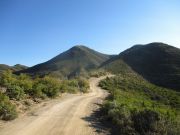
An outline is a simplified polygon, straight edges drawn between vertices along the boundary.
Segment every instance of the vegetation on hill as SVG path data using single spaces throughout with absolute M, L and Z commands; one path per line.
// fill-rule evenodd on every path
M 152 84 L 145 80 L 140 76 L 134 73 L 127 73 L 122 71 L 122 73 L 115 77 L 111 78 L 106 78 L 105 80 L 101 81 L 99 85 L 104 89 L 108 90 L 110 92 L 110 96 L 106 100 L 102 106 L 102 114 L 104 119 L 114 124 L 118 133 L 118 134 L 127 135 L 176 135 L 180 134 L 179 125 L 180 127 L 180 93 L 175 91 L 160 87 Z
M 11 70 L 15 71 L 18 71 L 27 69 L 28 67 L 24 65 L 18 64 L 15 65 L 11 67 L 14 68 Z
M 139 74 L 152 83 L 161 86 L 168 88 L 174 89 L 178 91 L 180 90 L 180 49 L 161 43 L 149 43 L 151 44 L 143 45 L 137 45 L 132 47 L 121 53 L 117 56 L 111 59 L 104 63 L 102 67 L 114 73 L 119 73 L 123 67 L 126 71 L 129 67 L 130 68 Z M 121 63 L 126 63 L 124 64 Z
M 4 71 L 8 70 L 17 71 L 23 70 L 29 68 L 23 65 L 17 64 L 13 66 L 9 66 L 4 64 L 0 64 L 0 74 Z
M 88 73 L 88 77 L 96 77 L 96 78 L 107 75 L 108 74 L 109 74 L 106 70 L 100 69 L 95 69 L 97 70 L 92 70 Z
M 53 77 L 47 76 L 40 78 L 41 77 L 36 77 L 32 78 L 29 76 L 25 74 L 21 74 L 18 76 L 12 73 L 12 71 L 8 70 L 9 71 L 4 71 L 0 78 L 0 106 L 0 119 L 6 120 L 10 120 L 16 118 L 17 114 L 15 107 L 10 101 L 19 101 L 25 99 L 30 99 L 34 100 L 38 99 L 53 98 L 57 97 L 60 93 L 69 92 L 67 93 L 72 93 L 83 92 L 83 93 L 87 92 L 89 88 L 89 84 L 87 80 L 82 78 L 78 78 L 69 80 L 61 80 Z
M 10 66 L 4 64 L 0 64 L 0 72 L 4 72 L 2 71 L 7 70 L 11 68 Z
M 100 69 L 103 69 L 114 74 L 122 74 L 126 73 L 127 75 L 127 73 L 131 74 L 135 72 L 131 69 L 131 67 L 126 64 L 123 60 L 119 59 L 117 59 L 118 56 L 115 57 L 106 62 L 101 65 Z
M 70 78 L 78 76 L 83 74 L 85 75 L 88 70 L 94 69 L 98 67 L 104 62 L 110 58 L 110 56 L 108 55 L 102 54 L 86 47 L 84 46 L 76 46 L 61 54 L 46 62 L 27 69 L 20 72 L 23 73 L 28 73 L 34 75 L 45 75 L 52 74 L 60 77 L 64 77 Z

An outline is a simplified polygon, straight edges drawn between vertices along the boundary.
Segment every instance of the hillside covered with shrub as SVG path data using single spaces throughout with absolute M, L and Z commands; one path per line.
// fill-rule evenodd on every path
M 109 97 L 106 100 L 102 106 L 102 118 L 107 121 L 115 125 L 115 129 L 117 134 L 128 135 L 176 135 L 180 134 L 180 93 L 175 91 L 160 87 L 152 84 L 145 80 L 140 76 L 136 74 L 122 73 L 115 77 L 111 78 L 107 78 L 100 82 L 99 86 L 109 91 L 110 93 Z
M 107 70 L 116 74 L 120 73 L 122 70 L 122 67 L 125 71 L 129 68 L 130 68 L 134 71 L 142 76 L 147 80 L 156 85 L 172 89 L 179 91 L 180 89 L 180 49 L 163 43 L 158 43 L 154 42 L 156 43 L 152 43 L 144 45 L 136 45 L 124 51 L 117 56 L 105 62 L 101 67 Z
M 13 66 L 6 65 L 4 64 L 0 64 L 0 74 L 2 74 L 2 72 L 7 70 L 18 71 L 27 69 L 29 67 L 19 64 L 17 64 Z

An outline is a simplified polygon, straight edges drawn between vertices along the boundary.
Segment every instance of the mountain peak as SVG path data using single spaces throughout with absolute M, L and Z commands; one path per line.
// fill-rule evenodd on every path
M 83 45 L 78 44 L 80 45 L 75 45 L 71 48 L 89 48 L 87 46 Z
M 154 45 L 161 46 L 162 45 L 166 46 L 169 45 L 162 42 L 153 42 L 145 45 Z
M 105 54 L 100 53 L 83 45 L 77 45 L 62 53 L 48 61 L 44 63 L 37 65 L 21 72 L 25 73 L 29 73 L 34 75 L 38 74 L 43 75 L 51 73 L 61 74 L 62 76 L 69 77 L 74 75 L 75 73 L 76 75 L 82 70 L 87 71 L 98 67 L 104 62 L 110 58 L 110 56 Z
M 68 50 L 84 50 L 82 51 L 86 50 L 91 49 L 84 45 L 76 45 L 74 46 L 70 49 Z
M 158 47 L 169 46 L 171 46 L 162 42 L 150 42 L 152 43 L 144 44 L 136 44 L 129 49 L 135 48 L 146 47 L 150 46 L 153 47 Z

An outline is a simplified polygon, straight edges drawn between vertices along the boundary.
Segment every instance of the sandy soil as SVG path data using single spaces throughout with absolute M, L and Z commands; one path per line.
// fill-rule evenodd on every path
M 92 135 L 101 134 L 103 135 L 108 133 L 104 132 L 102 127 L 95 124 L 94 125 L 95 122 L 91 116 L 93 112 L 98 107 L 94 104 L 101 102 L 102 100 L 107 94 L 106 92 L 98 87 L 97 86 L 99 81 L 105 77 L 100 77 L 102 78 L 91 78 L 90 81 L 90 86 L 91 92 L 87 94 L 71 95 L 69 95 L 61 99 L 57 99 L 48 103 L 44 106 L 39 108 L 37 108 L 26 115 L 15 120 L 4 124 L 3 125 L 0 129 L 0 135 Z

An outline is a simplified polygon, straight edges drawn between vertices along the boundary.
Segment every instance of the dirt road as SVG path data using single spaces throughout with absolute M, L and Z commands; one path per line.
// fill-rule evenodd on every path
M 87 135 L 106 134 L 104 133 L 98 133 L 96 127 L 92 126 L 90 121 L 89 120 L 91 115 L 94 108 L 94 103 L 100 102 L 102 98 L 104 98 L 107 94 L 106 92 L 97 87 L 98 82 L 102 79 L 104 78 L 102 77 L 100 78 L 91 78 L 90 81 L 90 86 L 91 92 L 87 94 L 81 95 L 72 95 L 68 96 L 63 99 L 59 99 L 49 104 L 34 111 L 31 115 L 27 115 L 19 118 L 14 121 L 7 123 L 1 128 L 0 129 L 0 135 Z

